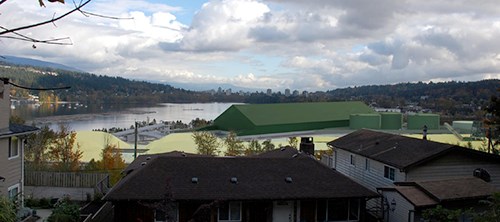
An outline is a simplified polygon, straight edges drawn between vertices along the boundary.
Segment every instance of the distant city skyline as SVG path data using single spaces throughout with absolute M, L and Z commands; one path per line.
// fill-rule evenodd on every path
M 154 82 L 190 84 L 197 83 L 222 85 L 227 84 L 246 88 L 279 91 L 292 90 L 303 91 L 323 91 L 352 86 L 390 84 L 406 82 L 475 81 L 483 79 L 500 78 L 500 6 L 495 0 L 486 0 L 476 4 L 464 1 L 446 0 L 427 2 L 413 0 L 401 1 L 384 0 L 380 1 L 364 0 L 339 1 L 325 0 L 297 1 L 257 0 L 164 1 L 156 0 L 93 0 L 84 10 L 98 14 L 132 19 L 108 19 L 97 17 L 86 17 L 79 13 L 75 13 L 57 23 L 20 32 L 24 35 L 41 39 L 70 37 L 72 45 L 66 46 L 35 43 L 36 49 L 32 43 L 0 37 L 0 55 L 9 55 L 42 60 L 62 64 L 92 73 Z M 49 19 L 71 9 L 74 4 L 47 3 L 45 8 L 39 6 L 37 2 L 8 1 L 0 6 L 0 25 L 6 28 L 12 28 Z

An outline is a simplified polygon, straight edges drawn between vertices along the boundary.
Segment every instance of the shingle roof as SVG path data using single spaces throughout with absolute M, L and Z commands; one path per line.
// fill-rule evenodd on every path
M 431 197 L 429 196 L 423 191 L 417 187 L 413 186 L 397 186 L 392 189 L 394 189 L 409 201 L 415 206 L 417 207 L 432 206 L 438 204 L 438 202 Z
M 396 183 L 397 186 L 389 188 L 380 188 L 383 190 L 395 190 L 416 207 L 422 207 L 431 206 L 445 202 L 476 199 L 484 199 L 490 196 L 494 193 L 499 191 L 494 186 L 478 178 L 472 177 L 467 177 L 465 178 L 456 178 L 440 180 L 428 181 L 402 182 Z
M 253 157 L 266 158 L 293 158 L 294 155 L 299 154 L 299 152 L 298 150 L 294 148 L 289 146 L 284 146 L 286 147 L 283 147 L 266 152 L 256 155 Z
M 1 132 L 0 130 L 0 137 L 5 137 L 18 135 L 22 135 L 31 133 L 35 132 L 39 130 L 39 128 L 31 126 L 24 125 L 18 124 L 10 124 L 9 126 L 9 130 L 7 131 Z
M 445 201 L 449 201 L 463 199 L 467 199 L 482 198 L 487 197 L 498 191 L 494 186 L 486 182 L 481 179 L 473 177 L 465 178 L 450 179 L 434 181 L 419 181 L 415 182 L 418 186 L 425 190 L 437 200 L 441 202 Z
M 415 165 L 449 151 L 455 148 L 459 148 L 458 146 L 419 139 L 393 134 L 363 129 L 346 135 L 328 143 L 329 146 L 341 149 L 382 162 L 395 167 L 402 169 Z
M 163 156 L 159 155 L 142 164 L 127 175 L 105 196 L 105 200 L 157 200 L 162 198 L 165 194 L 170 192 L 173 199 L 180 200 L 245 200 L 268 199 L 295 199 L 318 198 L 371 197 L 377 196 L 377 194 L 365 188 L 337 172 L 308 157 L 299 155 L 295 158 L 243 158 L 186 156 L 182 157 Z M 237 184 L 230 181 L 233 177 L 237 178 Z M 291 182 L 286 181 L 287 176 L 291 178 Z M 193 183 L 192 178 L 197 178 L 197 182 Z

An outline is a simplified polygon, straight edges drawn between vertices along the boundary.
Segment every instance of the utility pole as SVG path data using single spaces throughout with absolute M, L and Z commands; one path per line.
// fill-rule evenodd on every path
M 135 137 L 134 142 L 134 160 L 136 159 L 137 155 L 137 147 L 138 141 L 137 143 L 138 137 L 138 123 L 139 122 L 135 121 L 135 125 L 134 134 Z

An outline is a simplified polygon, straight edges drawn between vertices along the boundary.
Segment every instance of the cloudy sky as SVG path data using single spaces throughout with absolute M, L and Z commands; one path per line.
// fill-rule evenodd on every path
M 422 81 L 472 81 L 490 78 L 500 78 L 500 4 L 495 0 L 436 0 L 430 1 L 410 0 L 240 0 L 94 0 L 83 9 L 93 13 L 130 19 L 108 19 L 75 13 L 53 24 L 19 32 L 25 35 L 39 39 L 70 37 L 72 45 L 67 46 L 38 44 L 35 50 L 29 42 L 0 38 L 0 54 L 25 57 L 60 63 L 93 73 L 151 81 L 197 83 L 227 83 L 244 87 L 271 88 L 275 90 L 292 89 L 313 91 L 374 84 L 387 84 Z M 6 28 L 12 28 L 49 19 L 71 9 L 74 5 L 70 0 L 65 4 L 46 2 L 47 8 L 38 7 L 38 1 L 10 0 L 0 6 L 0 25 Z

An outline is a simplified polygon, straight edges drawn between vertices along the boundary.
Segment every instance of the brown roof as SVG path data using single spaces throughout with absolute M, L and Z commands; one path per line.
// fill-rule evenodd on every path
M 382 162 L 400 169 L 405 169 L 409 167 L 415 166 L 437 157 L 453 151 L 466 152 L 472 156 L 490 159 L 500 160 L 500 156 L 489 154 L 471 149 L 458 146 L 409 137 L 388 133 L 362 129 L 339 138 L 328 143 L 330 147 L 341 149 Z
M 170 193 L 175 200 L 244 200 L 267 199 L 298 199 L 321 198 L 376 197 L 377 194 L 365 188 L 339 173 L 308 157 L 300 155 L 295 158 L 246 158 L 224 157 L 201 157 L 187 156 L 182 158 L 165 155 L 157 155 L 138 165 L 134 163 L 137 168 L 133 169 L 105 196 L 106 200 L 159 200 L 166 194 Z M 236 178 L 237 182 L 231 182 L 231 178 Z
M 472 177 L 468 177 L 464 178 L 457 178 L 440 180 L 428 181 L 404 182 L 397 182 L 395 187 L 385 188 L 379 188 L 382 190 L 395 190 L 416 207 L 422 207 L 431 206 L 445 202 L 465 200 L 477 200 L 484 199 L 490 196 L 494 193 L 499 191 L 494 186 L 478 178 Z
M 293 158 L 294 156 L 299 154 L 299 151 L 296 149 L 290 146 L 287 146 L 283 147 L 266 152 L 259 154 L 253 157 L 266 158 Z
M 414 205 L 414 206 L 419 207 L 429 206 L 436 205 L 438 202 L 424 192 L 420 189 L 416 187 L 412 186 L 396 186 L 398 187 L 394 187 L 394 189 Z
M 415 182 L 418 186 L 425 190 L 437 200 L 441 202 L 462 199 L 474 199 L 487 197 L 498 191 L 494 186 L 478 178 L 470 177 L 471 178 L 448 179 L 444 180 L 432 181 L 425 181 Z

